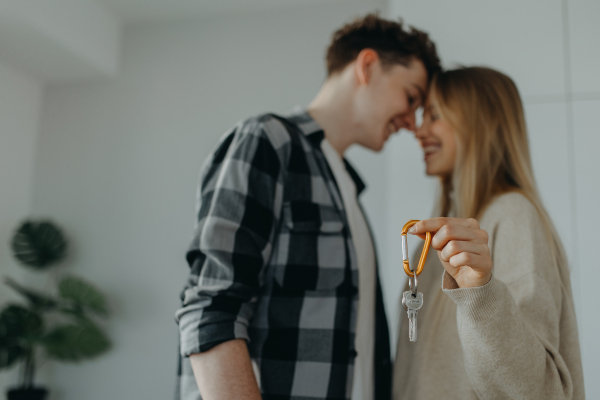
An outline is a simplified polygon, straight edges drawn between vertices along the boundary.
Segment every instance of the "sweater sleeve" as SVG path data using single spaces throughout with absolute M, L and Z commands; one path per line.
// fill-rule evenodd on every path
M 452 277 L 445 272 L 442 284 L 444 291 L 457 304 L 457 322 L 467 373 L 474 390 L 480 399 L 571 399 L 573 395 L 573 379 L 565 361 L 559 351 L 562 312 L 573 312 L 562 307 L 564 296 L 570 296 L 570 290 L 564 290 L 564 284 L 561 280 L 557 262 L 541 218 L 531 203 L 523 198 L 518 206 L 501 209 L 490 236 L 494 267 L 493 276 L 488 284 L 475 288 L 453 289 L 455 283 Z

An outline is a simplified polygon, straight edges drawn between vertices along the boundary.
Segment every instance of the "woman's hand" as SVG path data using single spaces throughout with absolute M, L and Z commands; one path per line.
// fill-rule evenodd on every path
M 488 235 L 486 231 L 481 229 L 476 219 L 452 218 L 441 217 L 422 220 L 416 224 L 407 232 L 425 239 L 425 233 L 429 231 L 433 235 L 431 245 L 438 253 L 439 258 L 448 274 L 453 277 L 460 288 L 465 288 L 483 286 L 491 280 L 492 266 L 492 261 L 488 244 Z

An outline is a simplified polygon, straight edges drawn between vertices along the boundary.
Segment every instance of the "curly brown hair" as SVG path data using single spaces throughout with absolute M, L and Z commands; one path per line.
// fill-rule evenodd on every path
M 357 58 L 360 51 L 367 48 L 375 50 L 378 54 L 384 68 L 397 64 L 408 65 L 414 58 L 422 61 L 427 71 L 429 80 L 442 69 L 435 45 L 430 39 L 428 34 L 411 26 L 406 30 L 401 19 L 397 22 L 380 18 L 377 14 L 372 13 L 343 26 L 334 33 L 326 55 L 328 76 L 340 71 Z

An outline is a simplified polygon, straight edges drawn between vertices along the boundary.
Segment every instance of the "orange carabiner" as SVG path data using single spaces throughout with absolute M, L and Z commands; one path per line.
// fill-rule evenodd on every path
M 431 242 L 431 233 L 426 231 L 426 237 L 425 242 L 420 258 L 416 271 L 412 271 L 409 266 L 408 250 L 407 239 L 407 231 L 420 220 L 409 220 L 404 226 L 401 233 L 402 237 L 402 245 L 403 265 L 405 273 L 410 277 L 414 277 L 415 272 L 417 276 L 420 275 L 423 269 L 428 253 Z

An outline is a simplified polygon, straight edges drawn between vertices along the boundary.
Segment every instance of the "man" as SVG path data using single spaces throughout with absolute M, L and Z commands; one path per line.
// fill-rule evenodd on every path
M 402 128 L 415 130 L 415 110 L 423 103 L 429 79 L 440 67 L 434 45 L 425 33 L 413 29 L 406 31 L 401 24 L 369 15 L 337 30 L 327 51 L 328 78 L 307 110 L 285 117 L 268 114 L 244 121 L 227 134 L 204 165 L 199 190 L 198 225 L 187 258 L 191 271 L 178 315 L 182 361 L 178 398 L 211 400 L 224 399 L 390 399 L 391 373 L 388 330 L 376 268 L 376 258 L 370 232 L 357 198 L 365 186 L 342 155 L 354 143 L 379 152 L 390 135 Z M 189 357 L 194 377 L 185 357 Z

